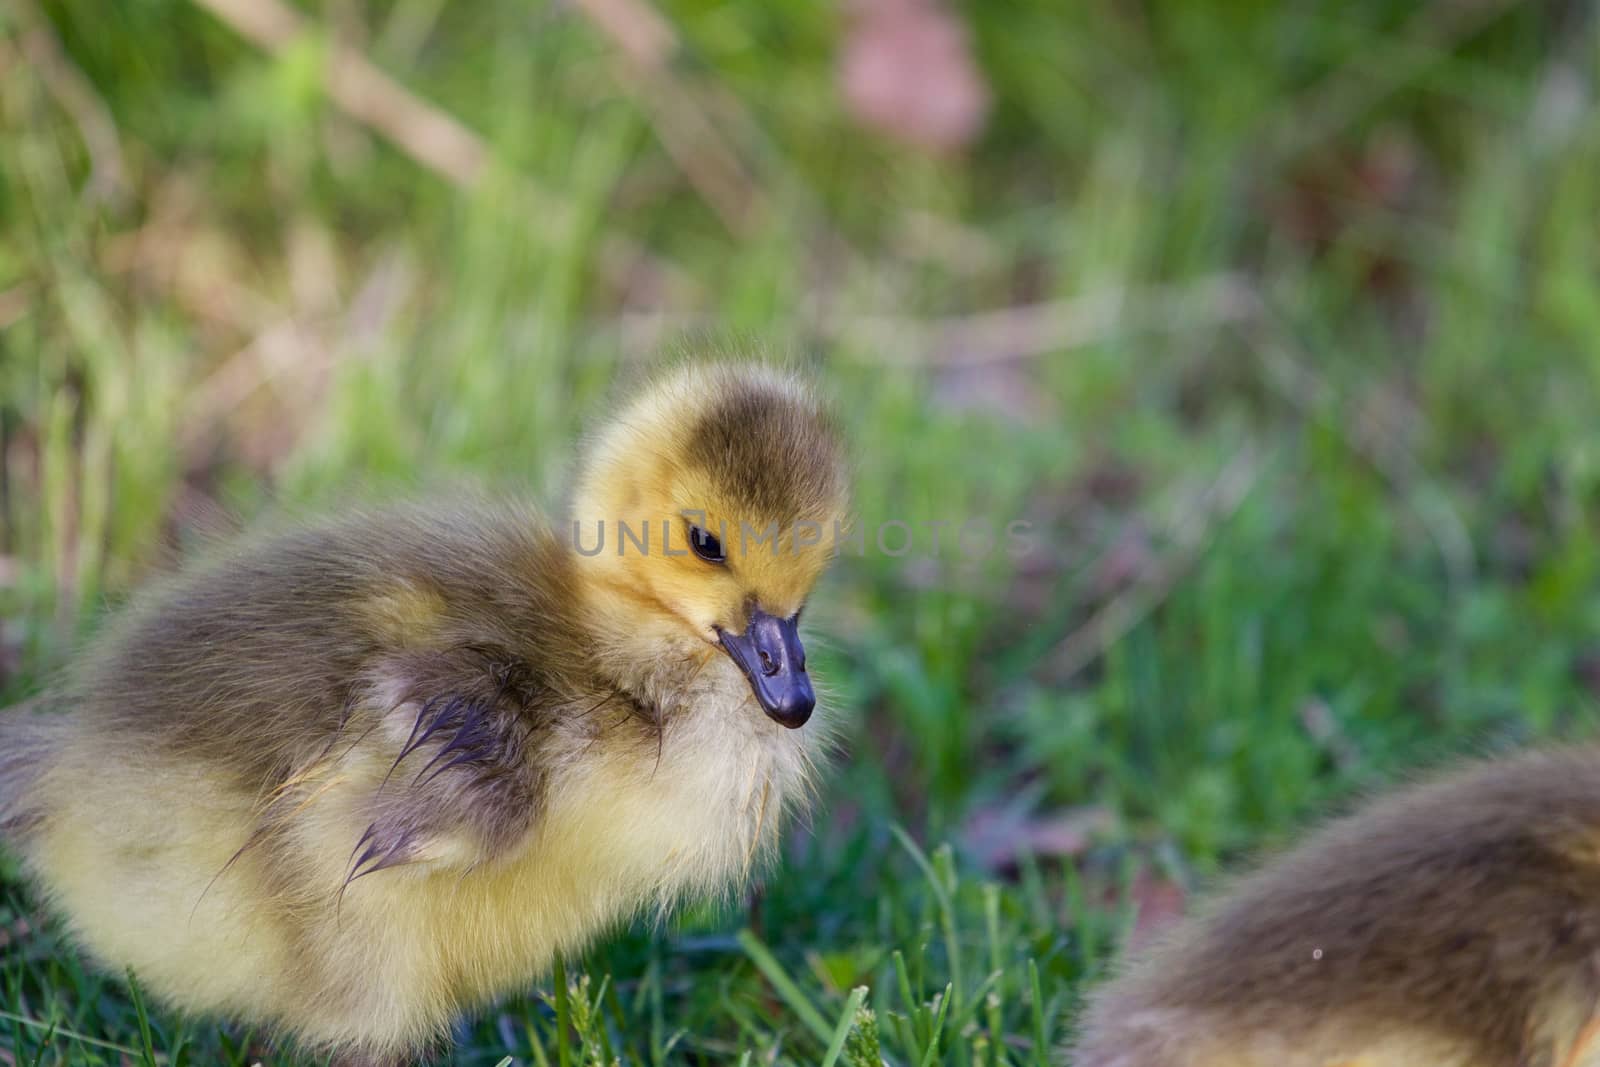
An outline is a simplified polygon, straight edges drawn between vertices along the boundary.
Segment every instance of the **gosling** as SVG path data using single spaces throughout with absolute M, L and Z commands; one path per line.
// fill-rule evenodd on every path
M 800 612 L 829 559 L 846 507 L 846 475 L 835 425 L 812 392 L 790 372 L 744 364 L 681 367 L 648 385 L 590 440 L 578 465 L 568 523 L 552 523 L 521 503 L 400 507 L 258 537 L 136 599 L 38 707 L 0 715 L 0 831 L 86 951 L 185 1012 L 236 1019 L 347 1066 L 406 1064 L 437 1052 L 458 1015 L 537 980 L 554 961 L 631 916 L 738 890 L 777 842 L 784 815 L 804 805 L 825 737 L 798 630 Z
M 1600 1061 L 1600 749 L 1579 749 L 1531 754 L 1472 767 L 1392 794 L 1323 830 L 1240 884 L 1092 998 L 1072 1062 L 1079 1067 L 1584 1067 Z

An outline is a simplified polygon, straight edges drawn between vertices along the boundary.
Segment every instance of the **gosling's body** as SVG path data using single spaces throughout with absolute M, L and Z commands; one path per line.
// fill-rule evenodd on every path
M 1574 749 L 1481 765 L 1393 794 L 1324 830 L 1241 883 L 1093 997 L 1072 1062 L 1079 1067 L 1574 1067 L 1600 1061 L 1600 807 L 1600 749 Z
M 737 888 L 774 842 L 785 810 L 801 802 L 822 741 L 818 724 L 788 730 L 761 713 L 746 677 L 703 631 L 761 603 L 804 596 L 823 562 L 812 554 L 712 572 L 695 557 L 580 555 L 560 529 L 524 507 L 407 508 L 288 531 L 244 546 L 142 600 L 95 648 L 71 683 L 45 700 L 55 714 L 0 715 L 0 749 L 30 756 L 0 763 L 0 825 L 83 944 L 112 968 L 131 967 L 146 987 L 185 1010 L 245 1019 L 351 1062 L 407 1062 L 432 1045 L 463 1010 L 531 983 L 554 959 L 636 912 Z M 767 372 L 725 370 L 677 376 L 634 405 L 592 447 L 573 511 L 658 521 L 686 505 L 735 512 L 749 503 L 712 464 L 687 500 L 671 499 L 683 485 L 679 436 L 703 433 L 729 394 L 756 413 L 743 431 L 770 452 L 771 413 L 810 419 L 810 402 Z M 694 427 L 639 449 L 640 434 L 668 432 L 685 416 Z M 772 499 L 774 508 L 833 508 L 838 501 Z M 819 437 L 804 462 L 831 462 Z

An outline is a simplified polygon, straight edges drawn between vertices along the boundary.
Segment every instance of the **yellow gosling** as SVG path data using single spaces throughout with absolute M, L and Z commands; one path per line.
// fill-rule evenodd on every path
M 135 599 L 57 689 L 31 707 L 0 715 L 0 829 L 87 952 L 112 969 L 129 968 L 163 1000 L 187 1011 L 239 1019 L 351 1064 L 408 1063 L 438 1047 L 458 1014 L 535 981 L 553 961 L 633 915 L 738 890 L 777 841 L 784 815 L 803 805 L 826 738 L 798 635 L 798 615 L 831 554 L 833 525 L 846 513 L 846 479 L 836 432 L 813 394 L 791 374 L 757 365 L 681 367 L 645 388 L 585 445 L 567 522 L 551 522 L 523 503 L 408 506 L 301 527 L 245 542 Z

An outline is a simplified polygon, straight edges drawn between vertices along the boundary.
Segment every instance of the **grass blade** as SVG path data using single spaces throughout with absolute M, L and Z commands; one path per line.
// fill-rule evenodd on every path
M 938 1011 L 934 1022 L 931 1041 L 921 1061 L 921 1067 L 932 1067 L 941 1046 L 942 1033 L 952 997 L 953 984 L 948 984 L 941 996 Z
M 42 1067 L 44 1056 L 55 1036 L 57 1023 L 53 1021 L 46 1032 L 32 1061 L 32 1067 Z M 20 1046 L 18 1052 L 20 1056 Z
M 1003 1067 L 1005 1041 L 1003 999 L 1004 985 L 998 981 L 1004 973 L 1005 962 L 1000 933 L 1000 887 L 992 883 L 983 885 L 983 900 L 986 932 L 990 955 L 990 981 L 994 988 L 988 992 L 980 990 L 977 996 L 982 998 L 986 1008 L 986 1019 L 994 1067 Z
M 919 1010 L 919 1003 L 913 994 L 903 953 L 897 949 L 893 955 L 894 964 L 898 988 L 905 1013 L 906 1022 L 902 1036 L 902 1043 L 906 1045 L 911 1059 L 920 1062 L 923 1056 L 924 1046 L 917 1037 L 915 1021 Z
M 934 895 L 940 914 L 940 923 L 944 938 L 953 994 L 958 999 L 962 988 L 962 975 L 961 956 L 953 903 L 949 892 L 931 860 L 903 828 L 896 824 L 890 827 L 893 834 L 921 869 Z
M 0 1009 L 0 1020 L 9 1021 L 16 1025 L 45 1031 L 67 1040 L 87 1046 L 116 1052 L 129 1057 L 139 1057 L 142 1053 L 136 1048 L 100 1039 L 72 1030 L 60 1027 L 57 1023 L 46 1023 L 15 1013 Z M 164 1057 L 158 1056 L 158 1063 L 164 1063 Z
M 772 953 L 749 929 L 739 931 L 738 940 L 746 953 L 784 1001 L 804 1024 L 824 1043 L 830 1042 L 833 1030 L 821 1013 L 788 974 Z
M 571 1017 L 570 991 L 568 987 L 564 960 L 558 955 L 554 963 L 553 976 L 555 994 L 557 1049 L 559 1067 L 570 1067 L 571 1055 L 569 1040 Z
M 1034 1044 L 1033 1061 L 1036 1067 L 1049 1067 L 1048 1054 L 1049 1045 L 1044 1003 L 1039 972 L 1036 960 L 1030 958 L 1027 965 L 1031 999 L 1031 1014 Z
M 127 981 L 133 1001 L 137 1018 L 140 1036 L 140 1055 L 145 1067 L 156 1067 L 157 1057 L 153 1044 L 152 1032 L 147 1011 L 135 976 L 131 970 L 127 972 Z
M 866 987 L 857 987 L 852 990 L 821 1064 L 821 1067 L 833 1067 L 842 1053 L 847 1039 L 856 1022 L 857 1014 L 866 998 L 868 991 Z

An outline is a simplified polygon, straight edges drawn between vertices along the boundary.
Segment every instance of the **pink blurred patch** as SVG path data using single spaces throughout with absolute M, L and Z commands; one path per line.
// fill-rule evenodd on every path
M 970 144 L 981 133 L 990 105 L 990 90 L 973 57 L 966 27 L 935 0 L 855 0 L 841 57 L 839 79 L 848 111 L 862 124 L 934 154 L 951 154 Z
M 1152 937 L 1183 917 L 1188 897 L 1182 887 L 1160 876 L 1146 871 L 1136 877 L 1130 890 L 1137 912 L 1134 926 L 1128 937 L 1129 948 L 1136 948 L 1148 943 Z
M 1114 822 L 1111 811 L 1099 805 L 1041 813 L 1033 813 L 1004 807 L 985 807 L 973 812 L 964 828 L 963 843 L 985 868 L 992 871 L 1013 870 L 1025 854 L 1038 858 L 1079 856 L 1090 848 L 1095 836 L 1109 831 Z

